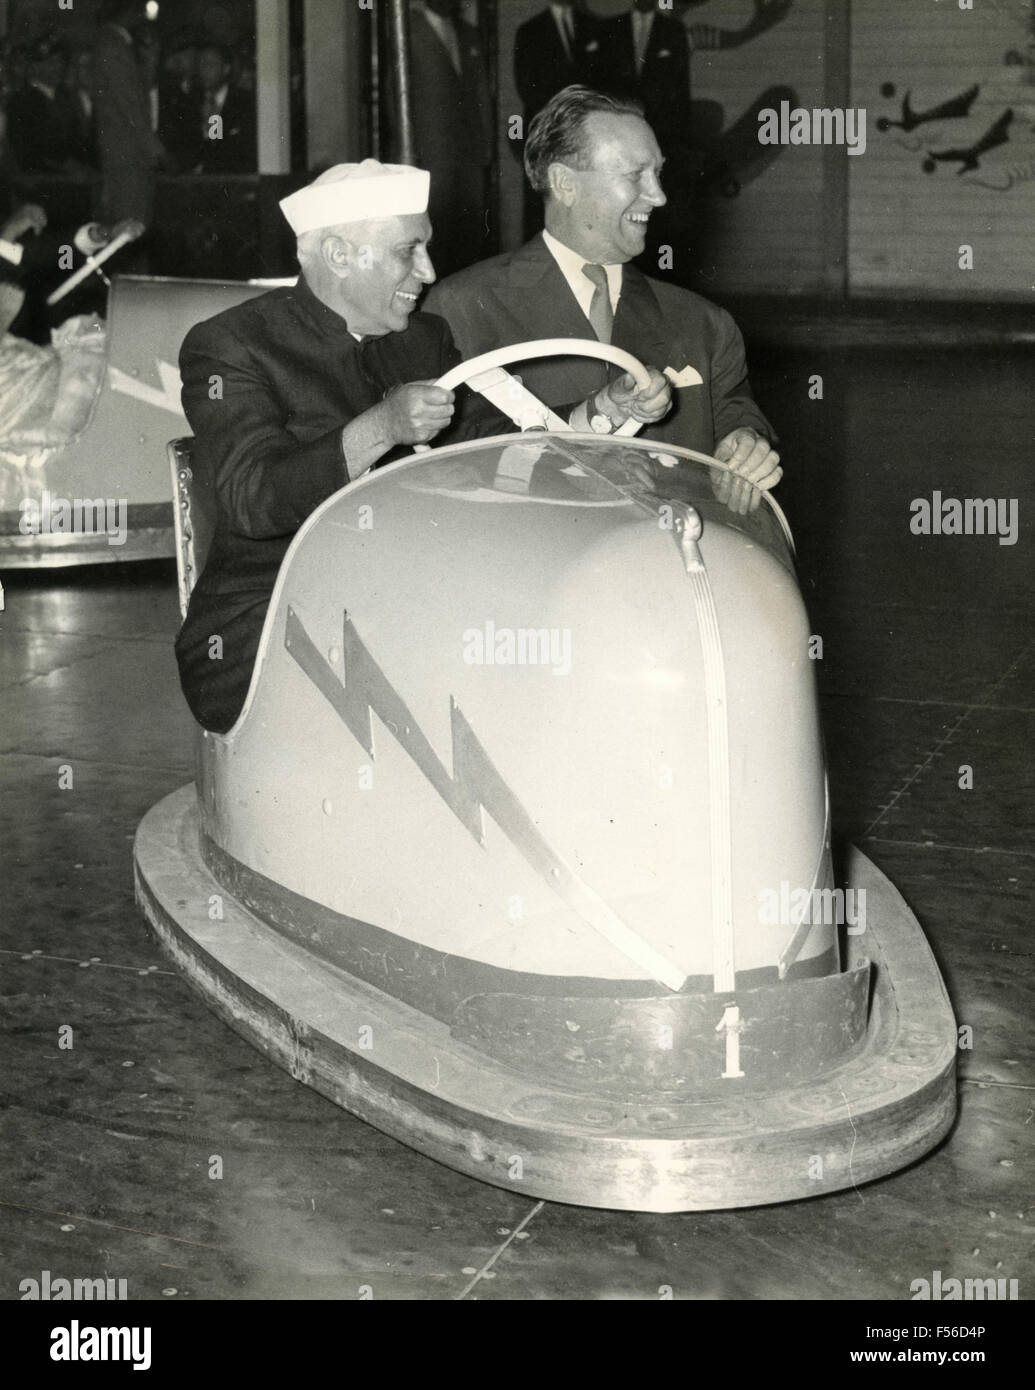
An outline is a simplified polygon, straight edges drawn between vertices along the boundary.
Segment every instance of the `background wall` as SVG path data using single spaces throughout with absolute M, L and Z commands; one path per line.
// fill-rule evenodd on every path
M 849 262 L 852 289 L 864 293 L 904 291 L 926 296 L 1015 298 L 1030 295 L 1035 286 L 1035 9 L 1032 0 L 975 0 L 973 10 L 961 10 L 955 0 L 869 0 L 852 5 L 852 100 L 869 111 L 869 143 L 865 157 L 850 159 Z M 908 132 L 897 125 L 880 132 L 878 121 L 902 122 L 906 96 L 911 114 L 926 118 Z M 973 246 L 974 268 L 959 270 L 959 246 Z M 974 151 L 971 169 L 948 153 Z
M 1035 224 L 1035 0 L 973 0 L 973 10 L 960 10 L 959 0 L 792 0 L 783 16 L 766 31 L 735 47 L 697 46 L 691 64 L 692 98 L 721 105 L 724 130 L 740 138 L 739 194 L 709 198 L 705 229 L 694 245 L 675 249 L 694 258 L 700 288 L 726 292 L 905 294 L 918 298 L 1024 299 L 1035 287 L 1031 249 Z M 865 107 L 867 115 L 865 154 L 850 157 L 844 149 L 805 145 L 780 147 L 767 162 L 759 158 L 756 112 L 766 96 L 788 95 L 801 107 Z M 504 247 L 521 242 L 521 169 L 505 136 L 507 115 L 521 110 L 513 87 L 512 40 L 519 24 L 543 8 L 542 0 L 508 0 L 499 6 L 502 228 Z M 676 3 L 688 27 L 704 26 L 736 35 L 769 0 L 705 0 L 687 7 Z M 881 119 L 900 122 L 906 92 L 913 112 L 925 115 L 976 86 L 967 114 L 925 120 L 911 131 L 878 127 Z M 996 136 L 997 122 L 1005 123 L 1006 142 L 976 153 L 976 168 L 961 170 L 962 161 L 938 157 Z M 628 8 L 627 0 L 590 0 L 593 12 L 603 17 Z M 958 269 L 959 246 L 974 246 L 974 270 Z

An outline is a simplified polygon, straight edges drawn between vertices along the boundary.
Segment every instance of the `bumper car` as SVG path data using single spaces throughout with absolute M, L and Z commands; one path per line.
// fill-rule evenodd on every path
M 372 472 L 330 498 L 299 529 L 278 575 L 244 711 L 226 736 L 198 730 L 196 782 L 163 799 L 141 821 L 134 848 L 138 903 L 178 968 L 228 1024 L 299 1081 L 423 1154 L 480 1179 L 532 1196 L 594 1207 L 666 1212 L 782 1202 L 861 1184 L 915 1161 L 945 1136 L 955 1116 L 955 1022 L 938 970 L 918 923 L 892 884 L 859 850 L 849 849 L 835 881 L 824 759 L 805 611 L 795 577 L 791 534 L 777 504 L 709 457 L 640 440 L 571 433 L 500 373 L 498 363 L 536 355 L 528 343 L 449 374 L 512 404 L 523 433 L 432 449 Z M 585 349 L 629 367 L 625 353 L 588 343 Z
M 264 291 L 280 281 L 221 282 L 120 275 L 107 285 L 106 335 L 58 344 L 56 354 L 7 337 L 0 346 L 21 347 L 23 360 L 10 362 L 15 375 L 21 369 L 50 396 L 45 418 L 27 413 L 26 377 L 10 381 L 0 432 L 0 566 L 11 568 L 150 559 L 175 554 L 174 521 L 165 446 L 171 434 L 189 429 L 180 405 L 179 348 L 188 329 L 197 322 Z M 55 306 L 143 231 L 141 224 L 127 224 L 91 253 L 47 301 Z M 117 534 L 107 521 L 118 516 L 122 523 Z

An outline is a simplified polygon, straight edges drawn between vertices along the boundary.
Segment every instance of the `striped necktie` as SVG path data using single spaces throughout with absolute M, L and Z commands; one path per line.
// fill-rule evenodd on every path
M 582 269 L 582 274 L 593 283 L 594 289 L 589 309 L 588 317 L 597 337 L 601 342 L 610 343 L 613 324 L 613 317 L 607 275 L 604 267 L 598 264 L 585 264 Z

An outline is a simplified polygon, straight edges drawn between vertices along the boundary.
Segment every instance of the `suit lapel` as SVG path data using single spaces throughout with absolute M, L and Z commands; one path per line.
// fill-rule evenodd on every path
M 593 335 L 587 317 L 582 312 L 562 272 L 539 235 L 513 255 L 506 275 L 496 287 L 496 296 L 503 306 L 528 329 L 528 338 L 576 337 L 585 338 Z

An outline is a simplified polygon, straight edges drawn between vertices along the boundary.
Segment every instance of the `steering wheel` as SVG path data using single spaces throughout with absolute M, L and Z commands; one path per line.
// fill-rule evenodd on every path
M 552 338 L 511 345 L 485 353 L 459 364 L 434 383 L 446 390 L 466 383 L 488 399 L 522 430 L 537 429 L 569 431 L 571 426 L 524 387 L 520 381 L 501 368 L 515 362 L 556 356 L 576 356 L 593 358 L 611 363 L 622 368 L 633 376 L 636 387 L 642 389 L 649 385 L 649 373 L 639 360 L 624 350 L 599 341 L 571 338 Z M 614 433 L 627 436 L 638 432 L 642 423 L 630 418 Z
M 83 264 L 63 281 L 46 299 L 47 307 L 52 306 L 59 302 L 74 290 L 91 274 L 126 245 L 142 236 L 146 229 L 142 221 L 128 220 L 115 225 L 112 238 L 100 251 L 87 257 Z

